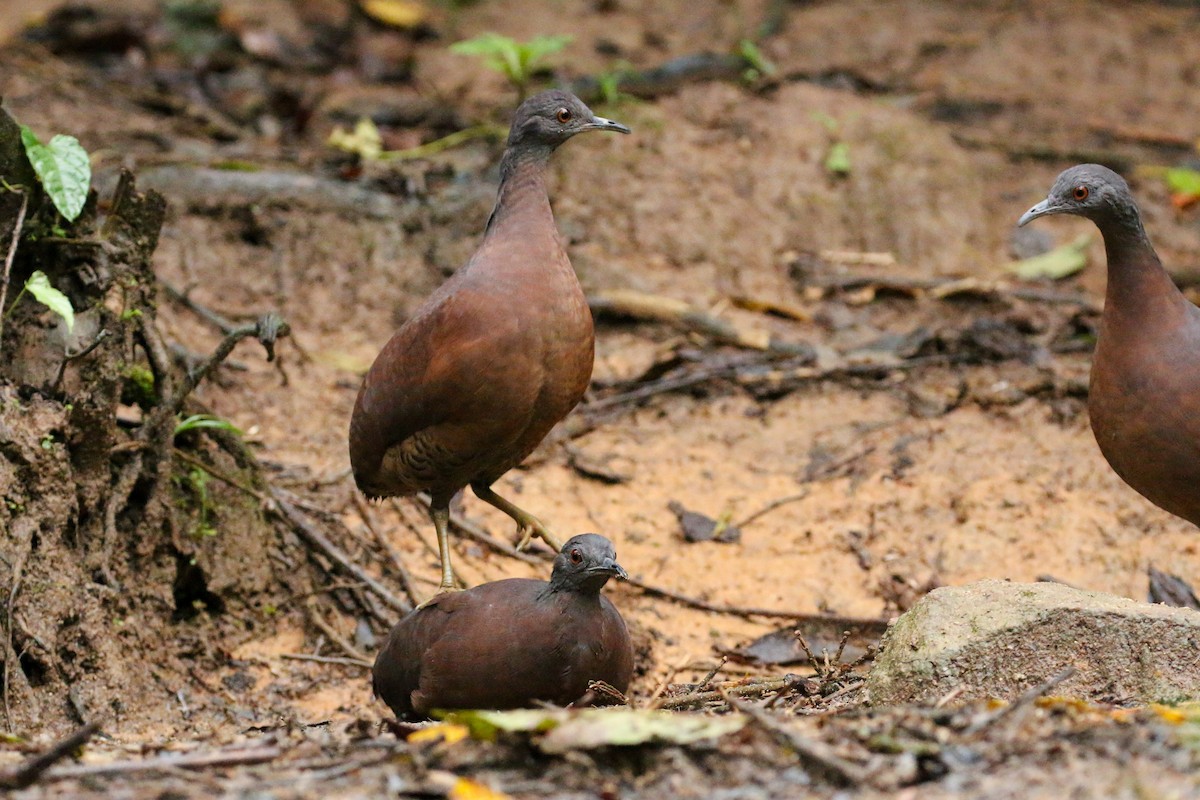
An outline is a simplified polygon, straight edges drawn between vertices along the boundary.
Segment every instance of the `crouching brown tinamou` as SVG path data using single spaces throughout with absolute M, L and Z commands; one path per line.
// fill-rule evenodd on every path
M 515 519 L 525 544 L 535 534 L 557 551 L 561 544 L 537 518 L 496 494 L 490 485 L 531 453 L 545 436 L 582 398 L 593 369 L 594 333 L 591 313 L 556 229 L 546 190 L 544 173 L 553 150 L 573 136 L 586 131 L 630 132 L 624 125 L 594 115 L 576 96 L 564 91 L 548 91 L 529 98 L 517 109 L 501 164 L 499 192 L 481 244 L 470 260 L 434 292 L 382 349 L 360 388 L 350 427 L 350 457 L 357 486 L 371 499 L 429 491 L 443 569 L 439 592 L 454 589 L 447 534 L 449 500 L 468 484 L 478 497 Z
M 603 681 L 625 693 L 631 679 L 633 663 L 632 644 L 623 620 L 611 602 L 599 593 L 611 576 L 625 577 L 611 542 L 598 534 L 583 534 L 568 540 L 555 560 L 550 581 L 514 578 L 480 585 L 466 591 L 439 595 L 423 607 L 410 613 L 391 630 L 373 666 L 373 690 L 400 719 L 426 717 L 432 709 L 504 709 L 524 707 L 543 701 L 565 706 L 586 694 L 590 681 Z
M 1088 406 L 1093 431 L 1103 455 L 1121 478 L 1155 505 L 1200 526 L 1200 310 L 1183 296 L 1171 279 L 1149 241 L 1126 182 L 1107 167 L 1089 164 L 1069 168 L 1060 174 L 1047 197 L 1019 218 L 1019 226 L 1044 215 L 1068 213 L 1092 219 L 1104 238 L 1108 267 L 1107 291 L 1091 373 Z

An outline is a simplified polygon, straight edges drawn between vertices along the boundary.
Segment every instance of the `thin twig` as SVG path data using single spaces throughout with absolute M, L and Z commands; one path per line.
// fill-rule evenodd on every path
M 733 527 L 742 528 L 769 513 L 789 503 L 801 501 L 807 498 L 810 493 L 807 489 L 799 493 L 783 497 L 773 501 L 757 511 L 752 513 L 740 521 L 733 523 Z
M 274 502 L 271 505 L 286 522 L 290 524 L 295 532 L 309 544 L 322 552 L 353 577 L 363 583 L 392 608 L 402 613 L 407 613 L 412 607 L 368 574 L 303 516 L 293 504 L 283 496 L 282 490 L 273 487 L 271 491 Z
M 0 276 L 0 339 L 2 339 L 4 314 L 6 310 L 6 301 L 11 271 L 24 222 L 28 205 L 28 194 L 21 191 L 22 199 L 12 234 L 8 251 L 5 259 L 3 272 Z
M 728 663 L 728 656 L 722 656 L 720 660 L 706 675 L 696 686 L 696 691 L 704 691 L 722 668 Z
M 330 625 L 321 612 L 315 597 L 310 597 L 305 604 L 308 617 L 318 629 L 334 643 L 340 647 L 352 660 L 365 663 L 370 663 L 365 655 L 351 644 L 337 631 Z
M 780 342 L 764 331 L 744 329 L 733 323 L 721 319 L 702 309 L 673 298 L 625 289 L 616 289 L 592 293 L 587 299 L 591 311 L 598 317 L 605 315 L 632 318 L 638 320 L 668 323 L 685 332 L 698 333 L 720 343 L 755 350 L 788 355 L 801 355 L 811 360 L 816 357 L 812 346 L 806 343 Z
M 427 157 L 457 146 L 476 138 L 486 138 L 495 139 L 503 137 L 505 130 L 493 124 L 481 124 L 453 132 L 435 140 L 414 147 L 401 150 L 383 151 L 376 157 L 382 161 L 401 161 Z
M 101 544 L 99 559 L 99 570 L 107 585 L 119 591 L 119 586 L 111 572 L 111 560 L 117 542 L 120 538 L 116 522 L 117 517 L 124 509 L 141 473 L 144 460 L 142 451 L 135 451 L 128 462 L 123 466 L 105 504 L 103 540 Z
M 68 779 L 104 775 L 127 774 L 181 768 L 195 769 L 265 763 L 280 757 L 284 753 L 278 746 L 263 746 L 237 750 L 202 753 L 167 754 L 153 758 L 111 762 L 106 764 L 88 764 L 74 765 L 50 770 L 45 773 L 46 780 Z
M 273 360 L 273 344 L 276 337 L 287 335 L 290 331 L 288 324 L 268 313 L 253 324 L 241 326 L 229 331 L 211 355 L 197 369 L 187 371 L 174 393 L 161 407 L 161 413 L 167 417 L 174 417 L 180 412 L 186 399 L 197 386 L 204 379 L 227 358 L 234 348 L 241 340 L 253 336 L 258 338 L 268 350 L 268 360 Z
M 868 782 L 869 776 L 865 769 L 839 756 L 825 743 L 800 737 L 799 733 L 776 721 L 771 715 L 749 703 L 738 702 L 730 693 L 723 692 L 726 702 L 734 709 L 747 715 L 758 725 L 784 746 L 794 752 L 808 770 L 819 774 L 832 783 L 847 787 L 858 786 Z
M 364 659 L 336 657 L 315 655 L 286 653 L 279 656 L 283 659 L 301 661 L 361 667 L 367 669 L 372 669 L 372 663 Z
M 764 617 L 790 619 L 799 622 L 818 622 L 826 624 L 848 625 L 852 627 L 866 625 L 878 625 L 881 621 L 877 619 L 858 618 L 750 607 L 743 607 L 714 603 L 687 596 L 667 589 L 651 585 L 635 577 L 631 576 L 622 581 L 639 589 L 649 596 L 664 598 L 697 609 L 722 614 L 744 617 Z
M 661 698 L 668 686 L 674 679 L 680 670 L 682 670 L 691 660 L 691 656 L 687 655 L 669 668 L 667 673 L 659 683 L 647 701 L 647 707 L 650 709 L 656 709 L 660 707 L 661 703 Z
M 0 775 L 0 787 L 12 790 L 22 789 L 33 785 L 42 774 L 58 761 L 73 754 L 96 734 L 100 729 L 100 724 L 91 721 L 77 730 L 71 735 L 50 747 L 44 752 L 30 758 L 10 772 Z
M 178 448 L 172 448 L 172 453 L 177 457 L 203 470 L 213 477 L 233 487 L 238 489 L 265 504 L 270 503 L 270 499 L 266 494 L 244 484 L 215 467 L 192 455 Z
M 21 546 L 12 568 L 12 578 L 6 604 L 6 618 L 5 622 L 7 654 L 4 661 L 3 674 L 4 681 L 3 692 L 3 701 L 6 721 L 11 729 L 13 725 L 10 706 L 10 673 L 13 666 L 10 662 L 16 661 L 16 650 L 13 640 L 13 622 L 15 602 L 22 580 L 25 564 L 32 549 L 33 531 L 25 530 L 21 537 Z
M 353 498 L 364 524 L 387 554 L 397 572 L 401 585 L 411 604 L 410 608 L 416 606 L 419 602 L 413 583 L 412 577 L 404 564 L 399 552 L 376 525 L 368 503 L 360 492 L 351 489 Z
M 113 334 L 107 329 L 101 329 L 97 334 L 91 343 L 76 353 L 64 353 L 63 359 L 60 363 L 58 371 L 54 381 L 52 385 L 54 390 L 57 391 L 64 376 L 66 367 L 70 362 L 84 357 L 91 353 Z
M 973 735 L 1001 722 L 1034 702 L 1042 696 L 1047 694 L 1059 685 L 1073 677 L 1078 672 L 1074 666 L 1070 665 L 1044 682 L 1028 689 L 1020 695 L 1010 704 L 977 720 L 965 729 L 964 735 Z
M 189 293 L 181 291 L 165 280 L 159 278 L 158 282 L 169 299 L 185 307 L 226 335 L 235 330 L 236 325 L 227 318 L 191 298 Z
M 781 677 L 746 682 L 737 685 L 721 687 L 707 691 L 692 691 L 668 697 L 660 702 L 658 707 L 665 710 L 678 710 L 720 701 L 730 696 L 752 698 L 762 697 L 767 694 L 791 689 L 804 679 L 792 674 L 788 674 Z

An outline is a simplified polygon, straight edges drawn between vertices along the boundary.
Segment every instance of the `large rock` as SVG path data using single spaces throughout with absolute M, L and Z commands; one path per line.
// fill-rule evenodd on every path
M 1028 584 L 989 580 L 965 586 L 940 588 L 928 594 L 890 626 L 866 685 L 873 705 L 933 701 L 959 689 L 959 698 L 1012 698 L 1072 665 L 1078 673 L 1054 689 L 1055 694 L 1096 700 L 1137 703 L 1179 701 L 1200 696 L 1200 611 L 1135 602 L 1126 598 L 1049 583 Z

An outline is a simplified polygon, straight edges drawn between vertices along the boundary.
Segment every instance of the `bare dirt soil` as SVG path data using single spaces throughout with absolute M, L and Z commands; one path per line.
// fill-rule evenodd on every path
M 222 19 L 236 57 L 199 70 L 161 44 L 168 34 L 154 2 L 103 3 L 165 60 L 78 43 L 56 55 L 17 34 L 0 52 L 0 93 L 10 114 L 41 133 L 74 133 L 90 151 L 102 196 L 124 165 L 171 203 L 153 265 L 160 278 L 203 306 L 238 320 L 274 309 L 292 326 L 277 367 L 245 344 L 196 398 L 243 431 L 269 480 L 290 489 L 348 533 L 339 544 L 396 593 L 402 590 L 379 539 L 408 567 L 420 595 L 437 584 L 431 526 L 418 502 L 364 506 L 349 478 L 345 431 L 361 375 L 397 325 L 474 248 L 492 202 L 499 145 L 482 140 L 421 160 L 358 166 L 324 145 L 332 128 L 373 113 L 390 148 L 410 147 L 481 119 L 505 120 L 516 98 L 500 76 L 446 50 L 448 43 L 492 29 L 518 38 L 570 32 L 572 45 L 553 59 L 555 80 L 652 67 L 698 52 L 729 53 L 773 14 L 780 24 L 759 46 L 776 71 L 756 81 L 691 80 L 594 108 L 633 127 L 635 136 L 575 140 L 556 155 L 550 194 L 575 267 L 590 295 L 625 289 L 686 302 L 747 334 L 814 354 L 806 359 L 731 346 L 683 327 L 600 314 L 592 395 L 528 462 L 496 485 L 564 534 L 596 530 L 614 540 L 622 565 L 645 584 L 723 606 L 868 618 L 892 616 L 933 585 L 1045 577 L 1144 600 L 1148 564 L 1191 578 L 1200 575 L 1196 528 L 1153 507 L 1116 478 L 1098 452 L 1086 420 L 1086 371 L 1105 280 L 1100 239 L 1084 221 L 1053 220 L 1017 236 L 1013 224 L 1068 164 L 1098 158 L 1127 172 L 1160 255 L 1185 285 L 1200 276 L 1200 211 L 1177 208 L 1151 167 L 1186 163 L 1200 127 L 1195 102 L 1198 10 L 1185 3 L 834 2 L 778 3 L 491 0 L 430 6 L 430 36 L 363 23 L 324 68 L 243 52 L 265 30 L 303 53 L 347 15 L 341 3 L 227 0 Z M 470 775 L 514 796 L 833 796 L 838 784 L 760 725 L 710 748 L 669 748 L 547 761 L 525 742 L 409 747 L 377 732 L 387 709 L 372 699 L 363 667 L 294 660 L 284 656 L 372 657 L 380 624 L 347 612 L 343 574 L 317 611 L 349 649 L 313 626 L 309 599 L 209 585 L 244 597 L 235 624 L 211 609 L 165 627 L 162 639 L 109 653 L 144 665 L 158 694 L 124 698 L 87 757 L 109 761 L 141 753 L 232 746 L 267 765 L 159 775 L 161 796 L 370 796 L 448 792 L 446 773 Z M 981 706 L 933 722 L 932 712 L 864 710 L 852 691 L 831 704 L 847 712 L 788 721 L 874 771 L 844 783 L 866 796 L 899 789 L 913 797 L 1190 796 L 1196 757 L 1162 716 L 1044 702 L 1011 722 L 966 734 Z M 699 609 L 623 584 L 607 590 L 638 635 L 643 663 L 632 696 L 643 702 L 664 682 L 697 682 L 729 651 L 787 620 Z M 1087 269 L 1053 285 L 1014 282 L 1007 263 L 1092 232 Z M 455 567 L 468 583 L 547 572 L 457 535 Z M 142 796 L 138 774 L 60 776 L 20 796 Z M 203 355 L 221 339 L 210 323 L 163 294 L 158 317 L 166 340 Z M 672 502 L 741 528 L 738 542 L 684 542 Z M 467 494 L 460 513 L 501 540 L 512 540 L 509 520 Z M 77 725 L 65 704 L 43 728 L 15 731 L 41 748 Z M 282 191 L 293 172 L 363 190 L 348 200 L 331 190 Z M 831 174 L 824 159 L 835 142 L 849 146 L 849 174 Z M 785 668 L 726 665 L 722 677 L 784 673 Z M 927 732 L 883 743 L 873 728 Z M 940 746 L 936 767 L 911 741 Z M 662 377 L 693 378 L 668 392 Z

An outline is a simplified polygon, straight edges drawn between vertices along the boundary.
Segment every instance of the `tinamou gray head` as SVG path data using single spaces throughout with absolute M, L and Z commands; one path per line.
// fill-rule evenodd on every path
M 552 589 L 592 593 L 598 592 L 611 576 L 627 577 L 625 570 L 617 563 L 615 549 L 608 539 L 598 534 L 589 533 L 574 536 L 564 544 L 554 563 L 550 582 Z
M 1018 225 L 1022 226 L 1039 217 L 1056 214 L 1071 214 L 1088 218 L 1102 226 L 1106 221 L 1137 219 L 1138 213 L 1127 183 L 1121 176 L 1109 168 L 1096 164 L 1082 164 L 1064 170 L 1056 179 L 1046 199 L 1033 206 L 1018 220 Z
M 562 90 L 550 90 L 530 97 L 521 104 L 515 113 L 508 140 L 508 147 L 537 146 L 554 148 L 578 133 L 593 130 L 630 133 L 630 129 L 614 121 L 596 116 L 575 94 Z

